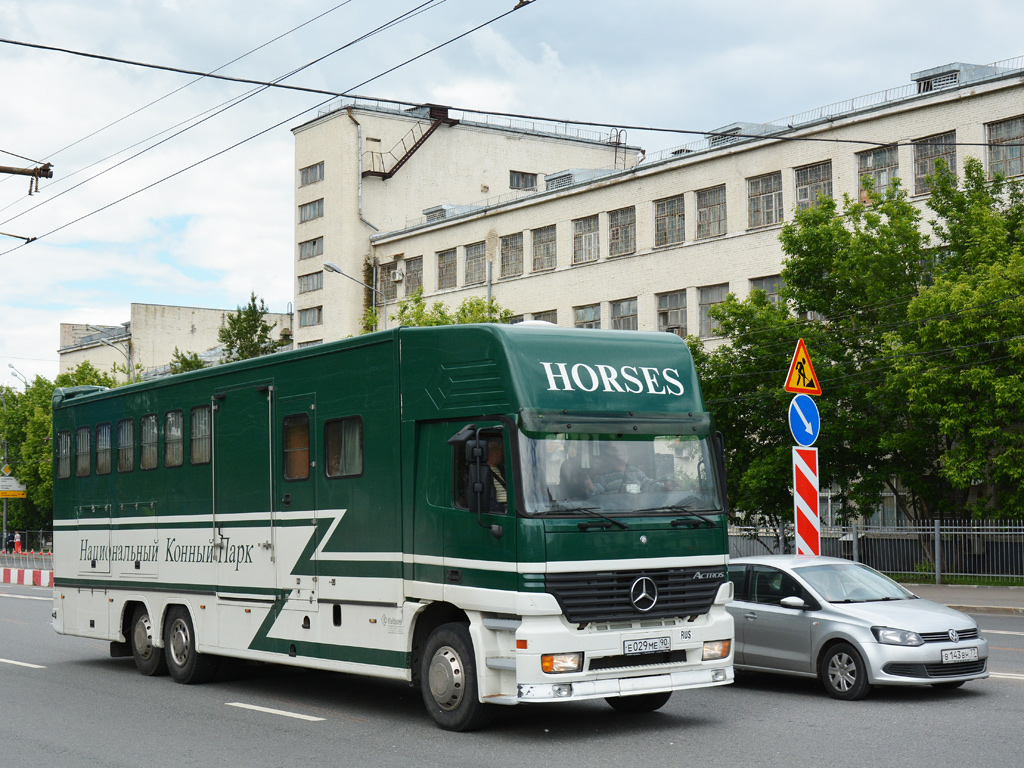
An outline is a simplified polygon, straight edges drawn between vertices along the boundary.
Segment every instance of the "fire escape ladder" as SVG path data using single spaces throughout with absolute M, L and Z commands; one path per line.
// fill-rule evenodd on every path
M 434 120 L 427 129 L 423 130 L 423 123 L 417 123 L 395 148 L 388 153 L 393 160 L 395 156 L 395 149 L 404 148 L 404 152 L 389 169 L 384 170 L 385 166 L 382 153 L 380 156 L 380 163 L 374 162 L 374 167 L 379 165 L 380 170 L 375 169 L 363 171 L 362 177 L 374 176 L 386 180 L 395 175 L 398 171 L 411 157 L 442 124 L 454 125 L 457 121 L 448 118 L 444 116 Z

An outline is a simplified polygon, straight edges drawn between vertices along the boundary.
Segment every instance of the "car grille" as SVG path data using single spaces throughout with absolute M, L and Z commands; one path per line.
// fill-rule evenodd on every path
M 589 659 L 589 670 L 619 669 L 635 668 L 674 663 L 685 663 L 687 659 L 687 652 L 682 650 L 667 652 L 653 653 L 638 655 L 619 655 Z
M 894 663 L 885 665 L 883 671 L 888 674 L 899 676 L 921 678 L 947 678 L 980 673 L 985 671 L 987 660 L 983 659 L 976 661 L 972 661 L 949 664 L 906 664 Z
M 651 569 L 616 572 L 566 573 L 545 574 L 545 589 L 556 598 L 569 622 L 584 624 L 596 622 L 698 616 L 708 612 L 724 578 L 695 578 L 711 571 L 725 571 L 722 567 L 692 567 L 673 569 Z M 631 588 L 637 579 L 646 576 L 653 580 L 658 590 L 658 599 L 653 608 L 645 612 L 639 610 L 631 602 Z
M 926 633 L 920 633 L 921 636 L 925 643 L 936 642 L 950 642 L 949 631 Z M 971 629 L 956 630 L 959 641 L 977 639 L 979 635 L 978 628 L 969 628 Z

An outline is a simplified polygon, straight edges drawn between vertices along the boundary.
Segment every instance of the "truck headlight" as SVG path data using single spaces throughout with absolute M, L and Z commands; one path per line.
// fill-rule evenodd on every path
M 718 640 L 716 641 L 708 641 L 704 642 L 702 660 L 706 661 L 722 659 L 728 657 L 731 647 L 731 640 Z
M 543 672 L 550 674 L 573 673 L 582 671 L 584 653 L 580 652 L 568 653 L 544 654 L 541 657 L 541 663 Z
M 907 646 L 918 646 L 922 645 L 924 641 L 918 633 L 910 631 L 876 626 L 871 629 L 879 643 L 884 644 Z

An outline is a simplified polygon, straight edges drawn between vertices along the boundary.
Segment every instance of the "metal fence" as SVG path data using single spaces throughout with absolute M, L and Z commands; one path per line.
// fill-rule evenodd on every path
M 899 580 L 941 583 L 974 583 L 1008 585 L 1024 585 L 1024 523 L 993 521 L 937 522 L 898 526 L 872 526 L 860 524 L 845 526 L 821 526 L 820 554 L 862 562 Z M 792 530 L 785 531 L 783 549 L 777 529 L 729 527 L 730 555 L 734 557 L 793 551 Z

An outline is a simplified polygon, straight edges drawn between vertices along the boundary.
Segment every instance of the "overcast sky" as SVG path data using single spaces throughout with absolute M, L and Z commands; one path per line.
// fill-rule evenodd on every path
M 0 175 L 0 232 L 39 239 L 20 248 L 20 240 L 0 235 L 0 382 L 15 386 L 9 363 L 28 376 L 56 376 L 60 322 L 118 325 L 130 319 L 131 302 L 234 309 L 254 291 L 276 312 L 287 311 L 292 300 L 294 179 L 292 127 L 314 117 L 323 96 L 268 89 L 214 115 L 253 87 L 164 72 L 0 42 L 0 166 L 23 166 L 52 161 L 55 176 L 29 197 L 26 177 Z M 541 0 L 367 85 L 361 83 L 513 8 L 515 0 L 433 0 L 414 16 L 286 79 L 291 84 L 367 96 L 610 124 L 709 130 L 737 121 L 766 122 L 834 102 L 909 83 L 911 73 L 955 61 L 984 64 L 1024 55 L 1024 4 L 1016 0 L 929 0 L 790 0 L 713 3 L 684 0 Z M 423 0 L 154 0 L 10 0 L 0 5 L 0 38 L 203 72 L 227 65 L 220 74 L 273 81 L 420 6 Z M 627 138 L 650 152 L 690 142 L 697 137 L 633 133 Z M 172 136 L 209 114 L 209 120 Z

